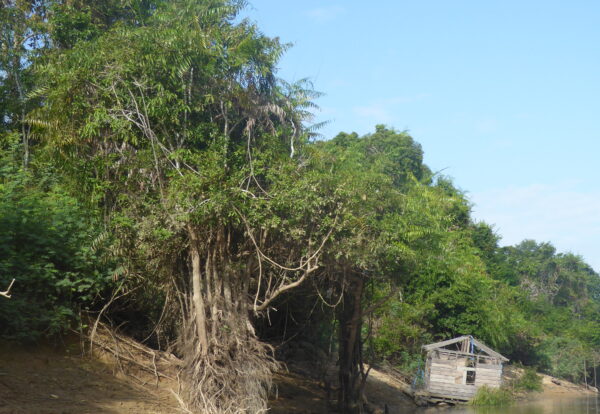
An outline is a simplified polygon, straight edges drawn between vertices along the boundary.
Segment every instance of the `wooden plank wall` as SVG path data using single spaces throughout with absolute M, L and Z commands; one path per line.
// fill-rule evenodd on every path
M 476 385 L 466 385 L 462 384 L 464 372 L 463 367 L 458 367 L 457 364 L 464 365 L 464 358 L 448 360 L 448 359 L 431 358 L 428 391 L 433 394 L 460 399 L 469 399 L 473 397 L 476 391 Z
M 479 386 L 486 385 L 493 388 L 501 387 L 502 377 L 502 365 L 497 365 L 479 364 L 476 368 L 475 386 Z
M 457 368 L 457 360 L 452 360 L 432 359 L 430 366 L 430 374 L 429 378 L 430 382 L 436 382 L 453 384 L 457 384 L 457 376 L 460 375 L 459 385 L 462 380 L 462 372 L 459 372 Z
M 467 385 L 451 384 L 434 382 L 432 381 L 429 385 L 428 391 L 432 394 L 462 399 L 468 399 L 472 398 L 475 394 L 477 388 L 472 385 Z
M 464 358 L 451 360 L 432 357 L 428 362 L 429 367 L 428 384 L 427 388 L 430 393 L 454 398 L 469 399 L 473 397 L 478 387 L 485 385 L 492 387 L 499 387 L 501 384 L 502 365 L 483 364 L 479 363 L 475 369 L 476 373 L 475 378 L 475 384 L 463 384 L 463 376 L 466 369 L 464 365 Z

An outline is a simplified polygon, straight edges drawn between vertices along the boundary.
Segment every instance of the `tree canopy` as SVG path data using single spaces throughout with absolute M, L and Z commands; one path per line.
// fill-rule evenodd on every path
M 420 345 L 460 335 L 475 335 L 514 360 L 575 381 L 584 380 L 598 364 L 600 345 L 600 277 L 579 255 L 557 252 L 551 243 L 526 240 L 515 246 L 500 246 L 501 237 L 490 224 L 474 221 L 467 196 L 448 178 L 432 172 L 424 162 L 424 150 L 409 133 L 378 124 L 370 134 L 342 133 L 330 139 L 318 139 L 318 125 L 311 125 L 317 94 L 307 80 L 291 83 L 279 78 L 276 65 L 288 46 L 263 34 L 255 24 L 240 17 L 246 3 L 232 0 L 84 0 L 36 1 L 14 0 L 0 8 L 0 287 L 16 279 L 11 299 L 0 301 L 0 336 L 27 342 L 85 327 L 84 314 L 126 323 L 126 332 L 156 348 L 173 351 L 184 360 L 182 400 L 196 412 L 217 413 L 266 412 L 273 372 L 280 368 L 272 347 L 291 341 L 290 328 L 322 348 L 329 337 L 328 353 L 338 357 L 340 390 L 337 403 L 340 412 L 365 412 L 364 381 L 368 373 L 363 363 L 388 362 L 413 373 L 421 361 Z M 298 326 L 287 328 L 290 314 Z

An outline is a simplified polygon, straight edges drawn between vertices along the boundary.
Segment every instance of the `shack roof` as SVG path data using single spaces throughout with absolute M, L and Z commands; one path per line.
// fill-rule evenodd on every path
M 470 340 L 474 346 L 484 352 L 488 355 L 492 357 L 497 358 L 505 362 L 510 360 L 497 352 L 493 350 L 484 344 L 480 341 L 476 339 L 471 336 L 461 336 L 456 338 L 431 344 L 425 345 L 421 347 L 427 351 L 430 351 L 443 348 L 447 346 L 467 340 Z

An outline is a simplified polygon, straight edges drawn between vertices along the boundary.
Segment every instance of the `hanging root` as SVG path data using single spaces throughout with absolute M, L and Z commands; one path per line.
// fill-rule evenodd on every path
M 273 350 L 269 345 L 261 343 L 256 337 L 248 319 L 231 313 L 229 317 L 221 316 L 218 327 L 210 334 L 209 351 L 204 356 L 199 350 L 194 321 L 190 320 L 185 333 L 184 356 L 184 387 L 183 394 L 187 403 L 197 412 L 209 414 L 255 414 L 267 412 L 268 395 L 272 388 L 272 373 L 280 367 L 273 357 Z

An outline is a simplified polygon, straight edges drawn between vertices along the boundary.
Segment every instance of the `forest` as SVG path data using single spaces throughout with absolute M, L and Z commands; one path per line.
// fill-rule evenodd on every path
M 289 82 L 278 77 L 277 64 L 289 45 L 264 35 L 254 23 L 243 18 L 246 3 L 236 0 L 4 0 L 0 12 L 0 291 L 12 284 L 9 298 L 0 297 L 0 338 L 11 343 L 33 344 L 88 329 L 90 319 L 101 318 L 155 349 L 172 351 L 183 360 L 181 398 L 198 413 L 264 413 L 274 374 L 281 367 L 276 348 L 300 339 L 338 360 L 339 376 L 338 412 L 361 413 L 366 364 L 387 363 L 413 375 L 422 363 L 421 345 L 462 335 L 474 335 L 515 362 L 576 382 L 594 381 L 600 358 L 600 277 L 579 255 L 558 252 L 550 242 L 529 240 L 504 248 L 493 225 L 473 220 L 468 196 L 449 178 L 433 172 L 423 163 L 424 149 L 409 133 L 379 124 L 366 136 L 341 131 L 336 137 L 323 137 L 313 119 L 319 95 L 308 80 Z

